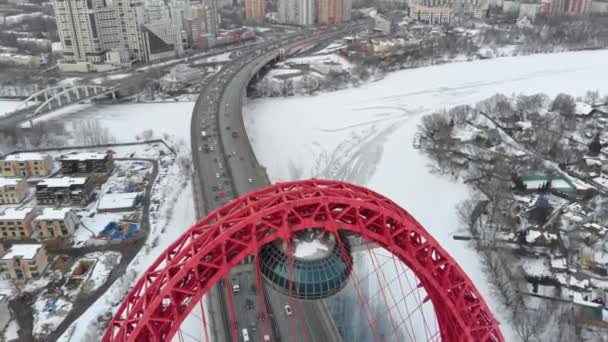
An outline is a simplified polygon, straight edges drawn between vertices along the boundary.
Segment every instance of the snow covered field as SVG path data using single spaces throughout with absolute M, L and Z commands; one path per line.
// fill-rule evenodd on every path
M 484 60 L 467 63 L 456 63 L 401 71 L 389 75 L 383 80 L 357 88 L 309 97 L 276 98 L 255 100 L 246 105 L 244 113 L 248 132 L 259 160 L 267 169 L 272 181 L 311 177 L 342 179 L 367 186 L 391 198 L 411 212 L 451 254 L 474 281 L 504 326 L 508 326 L 502 311 L 492 296 L 477 254 L 461 242 L 454 241 L 450 236 L 460 229 L 455 207 L 467 194 L 467 186 L 430 173 L 430 160 L 412 148 L 412 142 L 421 116 L 434 110 L 461 104 L 471 104 L 495 93 L 531 93 L 543 92 L 552 95 L 562 92 L 583 95 L 587 89 L 598 89 L 603 93 L 608 93 L 608 70 L 605 66 L 608 52 L 604 50 Z M 515 340 L 509 331 L 505 331 L 508 340 Z

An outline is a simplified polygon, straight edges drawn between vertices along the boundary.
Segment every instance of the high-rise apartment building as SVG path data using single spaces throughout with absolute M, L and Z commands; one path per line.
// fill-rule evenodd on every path
M 316 13 L 315 2 L 314 0 L 280 0 L 278 3 L 278 22 L 290 24 L 310 26 L 315 24 Z
M 551 5 L 552 12 L 556 14 L 562 14 L 560 13 L 569 14 L 582 14 L 590 12 L 591 4 L 591 0 L 553 0 Z
M 182 30 L 186 6 L 184 0 L 174 0 L 169 6 L 159 0 L 143 1 L 139 0 L 63 0 L 53 0 L 58 26 L 59 34 L 63 45 L 64 57 L 62 68 L 67 71 L 104 71 L 138 62 L 154 61 L 179 56 L 183 53 Z
M 332 25 L 351 20 L 352 0 L 317 0 L 317 23 L 323 25 Z
M 115 41 L 101 38 L 104 32 L 111 32 L 116 29 L 112 16 L 112 10 L 104 0 L 53 0 L 53 4 L 57 22 L 58 31 L 63 47 L 64 60 L 68 66 L 67 70 L 86 71 L 93 69 L 104 69 L 103 65 L 106 61 L 106 51 Z
M 245 0 L 245 10 L 246 18 L 252 20 L 257 21 L 261 21 L 265 18 L 266 12 L 266 0 Z
M 171 17 L 169 7 L 161 0 L 150 0 L 146 2 L 143 18 L 142 29 L 144 37 L 144 42 L 146 57 L 146 61 L 157 61 L 180 56 L 184 53 L 181 32 L 182 25 Z
M 203 0 L 202 2 L 205 10 L 206 20 L 206 28 L 209 35 L 213 37 L 217 36 L 219 21 L 217 4 L 216 0 Z M 264 14 L 261 16 L 265 15 L 265 6 L 264 9 Z M 266 0 L 257 0 L 262 2 Z
M 140 24 L 143 19 L 143 2 L 139 0 L 113 0 L 112 5 L 115 17 L 119 26 L 120 46 L 118 50 L 122 61 L 126 59 L 129 63 L 136 62 L 146 62 L 142 30 Z

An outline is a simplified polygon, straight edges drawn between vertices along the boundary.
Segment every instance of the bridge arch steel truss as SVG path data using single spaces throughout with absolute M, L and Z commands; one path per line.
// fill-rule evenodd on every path
M 14 110 L 14 112 L 24 109 L 28 107 L 30 101 L 44 101 L 48 100 L 49 96 L 51 97 L 67 88 L 64 86 L 56 86 L 41 90 L 31 95 L 19 104 Z
M 368 189 L 343 182 L 311 179 L 312 180 L 278 183 L 243 196 L 214 211 L 194 225 L 180 237 L 149 267 L 126 297 L 108 327 L 101 341 L 168 341 L 176 334 L 182 322 L 206 293 L 235 266 L 251 254 L 255 254 L 264 245 L 276 239 L 289 241 L 295 232 L 310 228 L 322 229 L 337 236 L 338 230 L 355 233 L 391 252 L 416 274 L 420 282 L 419 287 L 424 287 L 436 313 L 442 341 L 504 341 L 497 322 L 474 285 L 461 268 L 409 213 L 390 200 Z
M 45 97 L 45 101 L 36 108 L 33 115 L 37 115 L 41 112 L 66 105 L 72 104 L 86 99 L 93 98 L 107 94 L 115 95 L 116 90 L 111 88 L 95 85 L 80 85 L 76 86 L 68 87 L 58 91 L 53 87 L 54 92 L 51 97 Z M 56 106 L 52 105 L 56 102 Z M 39 95 L 44 95 L 44 93 Z

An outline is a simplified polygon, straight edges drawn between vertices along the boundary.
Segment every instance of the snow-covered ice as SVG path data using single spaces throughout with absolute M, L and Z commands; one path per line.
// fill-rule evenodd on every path
M 4 99 L 0 100 L 0 116 L 5 115 L 3 114 L 9 113 L 16 109 L 21 103 L 23 101 L 15 100 Z
M 260 99 L 250 102 L 245 108 L 246 127 L 258 159 L 267 169 L 272 182 L 313 176 L 342 179 L 365 185 L 391 198 L 408 210 L 460 264 L 475 283 L 500 321 L 508 340 L 515 340 L 502 309 L 493 295 L 476 252 L 450 237 L 460 229 L 455 207 L 462 200 L 466 198 L 469 190 L 465 185 L 431 173 L 428 165 L 431 161 L 411 146 L 421 116 L 435 110 L 462 104 L 471 104 L 499 92 L 507 94 L 544 92 L 552 96 L 561 92 L 582 95 L 589 89 L 597 89 L 604 93 L 608 93 L 608 68 L 604 68 L 608 52 L 604 50 L 483 60 L 467 63 L 455 63 L 401 71 L 390 74 L 383 80 L 357 88 L 310 97 Z

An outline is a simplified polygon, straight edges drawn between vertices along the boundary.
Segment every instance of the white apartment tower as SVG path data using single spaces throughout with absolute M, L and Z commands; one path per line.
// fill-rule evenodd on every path
M 217 9 L 217 4 L 216 0 L 203 0 L 202 2 L 205 9 L 206 18 L 207 26 L 207 32 L 213 37 L 217 36 L 219 21 Z
M 106 62 L 106 51 L 116 44 L 116 40 L 101 38 L 107 34 L 116 31 L 116 23 L 113 19 L 112 11 L 104 0 L 53 0 L 54 7 L 59 34 L 63 47 L 64 60 L 67 66 L 65 69 L 69 71 L 89 71 Z
M 146 62 L 143 40 L 143 36 L 140 24 L 143 19 L 143 2 L 136 0 L 113 0 L 112 5 L 116 19 L 120 28 L 119 34 L 121 41 L 121 56 L 124 62 L 125 57 L 130 62 Z
M 279 22 L 298 25 L 310 26 L 315 24 L 315 0 L 280 0 L 278 3 L 278 16 Z

